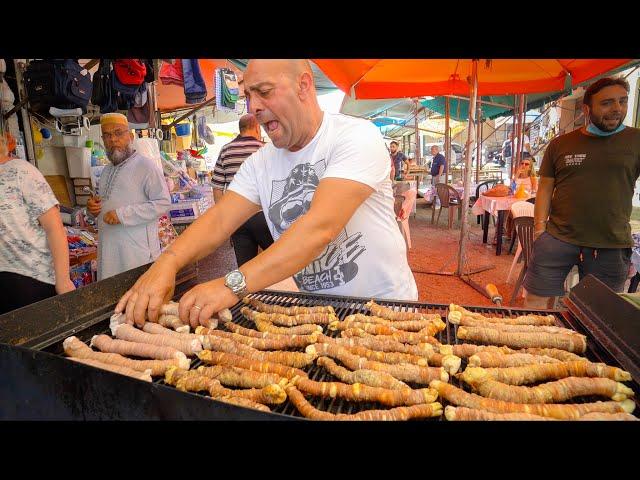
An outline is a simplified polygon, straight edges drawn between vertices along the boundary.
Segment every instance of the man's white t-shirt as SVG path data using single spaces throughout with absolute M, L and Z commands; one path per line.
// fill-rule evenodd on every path
M 339 114 L 325 113 L 320 128 L 309 144 L 297 152 L 276 148 L 271 142 L 247 157 L 228 188 L 256 204 L 261 205 L 274 240 L 290 227 L 293 222 L 308 211 L 317 186 L 322 179 L 331 177 L 359 181 L 375 190 L 356 211 L 339 236 L 328 245 L 322 254 L 302 271 L 293 276 L 300 290 L 315 293 L 406 300 L 417 300 L 418 295 L 416 283 L 407 261 L 406 246 L 395 219 L 389 158 L 382 136 L 371 122 Z

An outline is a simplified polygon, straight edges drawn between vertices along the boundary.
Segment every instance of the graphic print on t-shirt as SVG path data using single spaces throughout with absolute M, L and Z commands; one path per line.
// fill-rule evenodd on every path
M 325 251 L 315 260 L 303 270 L 294 275 L 294 279 L 301 290 L 312 291 L 328 289 L 343 285 L 355 278 L 358 272 L 358 265 L 354 262 L 367 248 L 361 243 L 363 235 L 360 231 L 350 236 L 345 228 L 342 233 L 326 247 Z M 272 181 L 271 201 L 268 211 L 268 215 L 278 235 L 282 234 L 295 220 L 308 211 L 320 178 L 326 170 L 326 161 L 323 159 L 313 165 L 309 163 L 296 165 L 285 180 L 276 180 Z
M 328 289 L 342 286 L 355 278 L 358 272 L 358 266 L 355 261 L 367 248 L 360 242 L 363 236 L 361 232 L 349 236 L 345 228 L 340 235 L 326 247 L 325 251 L 315 260 L 304 269 L 293 276 L 299 289 L 307 291 L 314 291 Z
M 273 180 L 272 184 L 271 201 L 269 208 L 269 218 L 272 222 L 278 234 L 284 233 L 294 221 L 309 210 L 312 197 L 319 183 L 319 179 L 326 170 L 326 161 L 323 159 L 312 166 L 308 163 L 295 166 L 285 180 Z

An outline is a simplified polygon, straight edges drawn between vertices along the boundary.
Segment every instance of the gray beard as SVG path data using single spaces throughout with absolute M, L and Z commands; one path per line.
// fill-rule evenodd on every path
M 128 144 L 124 149 L 114 148 L 111 150 L 106 152 L 107 157 L 112 164 L 116 166 L 128 159 L 135 151 L 132 144 Z

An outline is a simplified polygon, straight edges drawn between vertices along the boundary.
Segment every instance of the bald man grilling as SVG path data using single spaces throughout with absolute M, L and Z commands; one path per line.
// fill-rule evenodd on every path
M 405 244 L 395 221 L 389 159 L 382 135 L 372 122 L 348 116 L 323 112 L 318 103 L 311 66 L 304 60 L 251 60 L 244 73 L 244 92 L 251 110 L 271 140 L 245 160 L 222 198 L 183 233 L 121 299 L 116 308 L 117 312 L 126 311 L 127 321 L 143 324 L 146 313 L 151 321 L 156 321 L 161 304 L 173 295 L 175 284 L 175 274 L 183 266 L 212 252 L 248 219 L 262 209 L 275 242 L 259 255 L 225 276 L 196 286 L 181 296 L 179 310 L 180 318 L 195 327 L 209 319 L 212 315 L 236 304 L 245 294 L 255 292 L 291 276 L 301 291 L 328 294 L 408 300 L 418 300 L 416 283 L 407 261 Z
M 133 144 L 134 136 L 124 115 L 117 113 L 108 113 L 101 116 L 102 135 L 108 159 L 112 164 L 105 167 L 100 177 L 99 188 L 100 197 L 92 197 L 86 205 L 90 214 L 96 217 L 99 230 L 98 263 L 98 281 L 153 261 L 161 254 L 158 233 L 158 218 L 170 209 L 170 196 L 161 168 L 152 160 L 135 151 Z

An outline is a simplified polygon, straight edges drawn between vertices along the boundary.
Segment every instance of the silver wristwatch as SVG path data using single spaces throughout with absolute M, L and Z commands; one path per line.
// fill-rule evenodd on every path
M 238 269 L 232 271 L 225 275 L 225 286 L 231 289 L 234 294 L 241 300 L 248 292 L 244 274 Z

